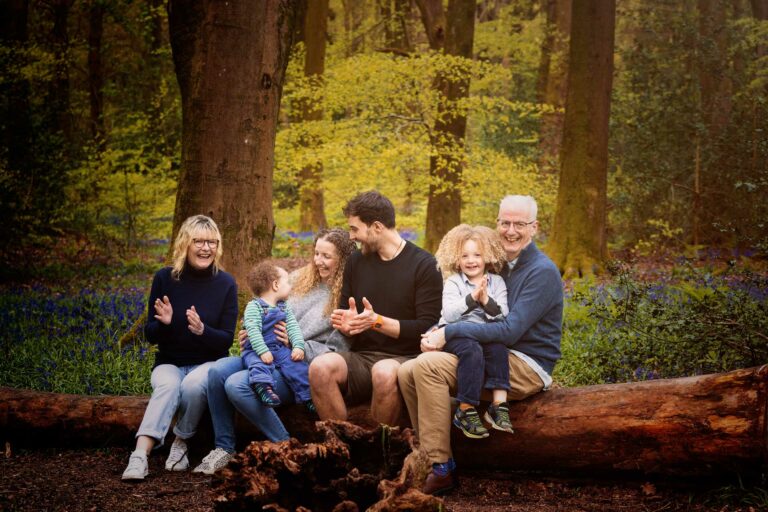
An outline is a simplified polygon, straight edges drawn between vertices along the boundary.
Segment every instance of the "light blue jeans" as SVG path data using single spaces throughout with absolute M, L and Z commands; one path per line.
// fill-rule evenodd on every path
M 207 406 L 208 371 L 214 362 L 208 362 L 201 365 L 177 366 L 170 364 L 159 365 L 153 369 L 151 376 L 152 394 L 136 437 L 144 435 L 154 438 L 157 442 L 156 449 L 162 446 L 174 415 L 178 412 L 177 419 L 174 429 L 174 434 L 183 439 L 190 439 L 195 433 L 199 422 Z
M 228 357 L 217 360 L 211 367 L 208 374 L 208 402 L 213 424 L 215 447 L 223 449 L 230 453 L 235 452 L 235 439 L 234 414 L 236 410 L 261 431 L 270 441 L 277 442 L 289 439 L 289 434 L 275 410 L 263 404 L 249 386 L 248 374 L 241 357 Z M 281 373 L 273 367 L 272 374 L 274 381 L 273 388 L 284 404 L 294 403 L 293 393 L 286 383 Z

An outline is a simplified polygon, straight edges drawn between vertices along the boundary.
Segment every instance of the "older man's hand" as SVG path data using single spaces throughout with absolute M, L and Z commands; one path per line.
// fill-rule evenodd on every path
M 437 351 L 442 350 L 446 342 L 445 337 L 445 328 L 434 328 L 422 335 L 421 344 L 421 352 Z

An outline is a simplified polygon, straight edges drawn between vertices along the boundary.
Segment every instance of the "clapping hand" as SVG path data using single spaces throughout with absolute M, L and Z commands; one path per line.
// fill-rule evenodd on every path
M 167 296 L 163 296 L 162 300 L 158 298 L 154 304 L 155 314 L 154 316 L 157 320 L 166 325 L 170 325 L 172 319 L 173 311 L 171 304 Z
M 350 330 L 350 321 L 357 315 L 357 311 L 355 301 L 353 297 L 349 297 L 349 309 L 335 309 L 331 315 L 331 321 L 333 328 L 338 330 L 347 336 L 351 335 Z
M 488 303 L 489 298 L 488 291 L 488 282 L 489 278 L 488 276 L 484 276 L 481 282 L 471 294 L 473 299 L 480 304 L 484 305 Z
M 193 304 L 189 309 L 186 310 L 186 314 L 188 322 L 188 327 L 190 331 L 194 334 L 198 335 L 202 335 L 204 330 L 204 325 Z

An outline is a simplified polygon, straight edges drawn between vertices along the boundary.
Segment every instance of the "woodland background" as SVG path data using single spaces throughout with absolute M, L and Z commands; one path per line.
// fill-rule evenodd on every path
M 226 268 L 239 278 L 258 259 L 274 255 L 290 270 L 306 262 L 313 233 L 321 226 L 345 226 L 340 207 L 357 192 L 375 188 L 394 200 L 401 235 L 432 251 L 448 228 L 460 222 L 491 225 L 503 194 L 531 194 L 539 201 L 539 244 L 563 270 L 566 297 L 561 359 L 553 375 L 560 386 L 626 382 L 717 372 L 766 364 L 768 353 L 768 0 L 228 0 L 1 0 L 0 5 L 0 319 L 0 385 L 66 393 L 130 395 L 148 394 L 153 351 L 139 336 L 120 344 L 140 323 L 152 274 L 165 262 L 169 244 L 181 220 L 193 213 L 211 214 L 222 228 Z M 768 507 L 765 483 L 747 492 L 740 482 L 713 492 L 747 507 Z M 26 492 L 12 476 L 0 502 L 22 503 Z M 118 471 L 125 454 L 113 452 L 107 466 Z M 595 490 L 587 490 L 579 505 L 588 510 Z M 113 502 L 123 502 L 123 488 L 108 490 Z M 46 503 L 49 496 L 40 494 L 30 508 Z M 174 490 L 169 501 L 187 507 Z M 684 498 L 671 509 L 689 510 Z

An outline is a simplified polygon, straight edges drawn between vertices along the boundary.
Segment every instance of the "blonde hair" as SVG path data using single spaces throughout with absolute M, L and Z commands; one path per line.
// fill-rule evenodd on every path
M 223 268 L 221 264 L 221 260 L 223 255 L 223 246 L 219 229 L 215 222 L 209 217 L 202 215 L 195 215 L 186 219 L 180 227 L 174 243 L 172 259 L 172 277 L 177 280 L 180 278 L 181 274 L 185 267 L 188 249 L 193 242 L 193 234 L 200 231 L 208 231 L 213 233 L 218 243 L 216 250 L 214 252 L 214 257 L 212 265 L 214 275 Z
M 469 240 L 475 241 L 486 266 L 484 270 L 499 273 L 506 262 L 506 253 L 502 245 L 501 240 L 497 232 L 485 226 L 472 226 L 465 224 L 461 224 L 451 229 L 443 238 L 435 254 L 438 269 L 442 274 L 444 280 L 460 271 L 460 261 L 464 243 Z
M 325 240 L 334 245 L 338 255 L 338 266 L 328 280 L 330 295 L 328 302 L 324 310 L 324 314 L 329 315 L 337 307 L 341 294 L 344 267 L 348 258 L 357 247 L 350 239 L 347 231 L 339 228 L 332 228 L 328 229 L 322 229 L 315 234 L 313 245 L 313 249 L 319 240 Z M 314 261 L 309 263 L 297 271 L 294 277 L 292 295 L 301 297 L 317 286 L 322 280 Z

